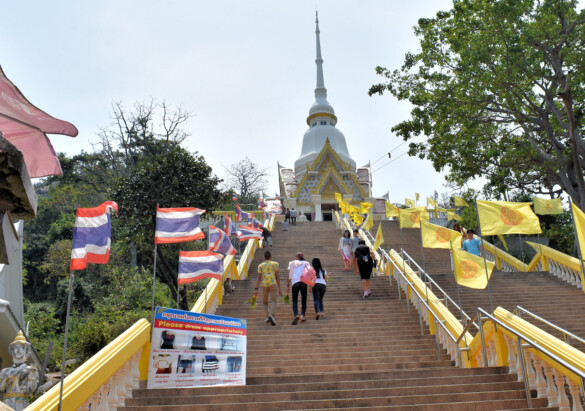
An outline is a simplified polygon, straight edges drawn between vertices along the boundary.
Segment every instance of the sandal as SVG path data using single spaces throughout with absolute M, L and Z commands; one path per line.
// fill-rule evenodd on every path
M 296 316 L 293 321 L 291 325 L 297 325 L 298 321 L 299 321 L 299 317 L 297 316 Z
M 306 319 L 304 315 L 301 315 L 300 320 L 302 321 L 306 321 Z

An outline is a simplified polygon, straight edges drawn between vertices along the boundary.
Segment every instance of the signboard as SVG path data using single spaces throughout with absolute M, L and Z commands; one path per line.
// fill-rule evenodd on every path
M 245 320 L 191 312 L 161 307 L 157 307 L 152 337 L 148 376 L 148 388 L 171 388 L 222 385 L 245 385 L 246 377 L 246 367 L 247 333 Z

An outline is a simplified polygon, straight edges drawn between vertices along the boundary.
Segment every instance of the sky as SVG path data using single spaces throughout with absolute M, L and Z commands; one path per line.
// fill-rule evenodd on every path
M 316 83 L 315 46 L 315 9 L 319 11 L 324 77 L 329 101 L 338 116 L 337 128 L 344 133 L 350 155 L 358 166 L 372 163 L 373 196 L 381 196 L 389 192 L 390 201 L 401 203 L 418 192 L 422 197 L 446 191 L 443 175 L 435 171 L 429 161 L 406 155 L 407 145 L 390 131 L 393 126 L 409 118 L 410 105 L 389 95 L 368 97 L 369 87 L 384 80 L 375 74 L 375 67 L 400 68 L 406 52 L 419 50 L 413 28 L 421 17 L 434 17 L 437 11 L 451 9 L 451 1 L 441 0 L 324 0 L 312 1 L 224 0 L 214 1 L 62 0 L 49 2 L 33 1 L 4 2 L 0 63 L 7 76 L 33 104 L 53 116 L 73 123 L 80 131 L 76 138 L 50 135 L 55 151 L 73 155 L 83 151 L 92 152 L 99 130 L 111 124 L 112 102 L 121 102 L 129 111 L 135 103 L 155 99 L 191 112 L 193 116 L 184 127 L 190 135 L 183 147 L 203 156 L 219 177 L 226 178 L 225 168 L 247 157 L 268 172 L 267 194 L 271 195 L 278 190 L 277 164 L 292 168 L 300 153 L 309 109 L 313 102 Z M 392 161 L 386 157 L 392 151 Z

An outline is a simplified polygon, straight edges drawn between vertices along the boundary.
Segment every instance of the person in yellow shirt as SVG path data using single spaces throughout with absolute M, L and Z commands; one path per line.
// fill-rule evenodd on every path
M 275 316 L 277 301 L 277 289 L 278 291 L 278 295 L 282 295 L 279 276 L 279 266 L 278 262 L 272 261 L 272 257 L 270 251 L 266 251 L 264 254 L 265 261 L 258 266 L 258 278 L 255 290 L 254 296 L 257 296 L 259 286 L 262 286 L 262 300 L 266 315 L 265 322 L 270 322 L 274 327 L 276 324 L 276 320 Z

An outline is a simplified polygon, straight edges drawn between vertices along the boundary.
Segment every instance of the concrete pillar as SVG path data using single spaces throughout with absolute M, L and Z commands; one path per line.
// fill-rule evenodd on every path
M 311 200 L 314 206 L 315 220 L 316 221 L 323 221 L 323 218 L 321 206 L 321 195 L 311 195 Z

